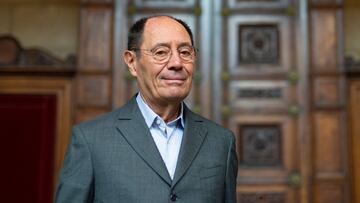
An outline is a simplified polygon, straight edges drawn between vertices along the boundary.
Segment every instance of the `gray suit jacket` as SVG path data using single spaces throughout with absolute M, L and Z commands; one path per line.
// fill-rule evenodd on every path
M 164 203 L 173 201 L 187 203 L 236 203 L 237 158 L 236 157 L 234 136 L 230 131 L 192 112 L 186 107 L 184 109 L 185 127 L 176 170 L 172 181 L 170 177 L 140 111 L 134 97 L 126 105 L 119 109 L 90 121 L 74 126 L 71 142 L 68 148 L 59 181 L 55 199 L 56 203 L 81 203 L 85 202 L 118 203 Z

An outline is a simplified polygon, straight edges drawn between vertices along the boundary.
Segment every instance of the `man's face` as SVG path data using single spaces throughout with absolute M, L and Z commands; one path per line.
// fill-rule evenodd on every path
M 132 75 L 137 78 L 137 82 L 141 93 L 146 101 L 148 102 L 160 104 L 168 104 L 182 101 L 188 94 L 191 88 L 192 82 L 192 77 L 194 69 L 194 61 L 184 61 L 179 55 L 178 49 L 185 46 L 192 46 L 190 37 L 185 28 L 175 20 L 167 17 L 157 17 L 149 19 L 146 23 L 143 34 L 143 42 L 141 45 L 140 49 L 137 53 L 131 52 L 125 53 L 124 57 L 127 64 Z M 170 48 L 172 53 L 169 60 L 166 62 L 160 62 L 155 60 L 148 50 L 153 50 L 160 46 L 164 46 Z M 133 58 L 133 60 L 129 60 L 130 54 Z

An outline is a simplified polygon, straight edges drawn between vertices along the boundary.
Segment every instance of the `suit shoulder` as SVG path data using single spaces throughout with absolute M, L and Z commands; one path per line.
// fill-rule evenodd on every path
M 94 118 L 80 123 L 75 125 L 74 128 L 80 129 L 83 132 L 92 132 L 103 129 L 108 128 L 114 126 L 114 122 L 116 121 L 120 109 L 116 109 L 116 110 L 100 115 Z
M 112 111 L 96 117 L 90 120 L 82 122 L 74 126 L 75 128 L 79 128 L 83 130 L 85 129 L 92 130 L 101 128 L 112 127 L 117 120 L 117 119 L 123 115 L 129 115 L 131 112 L 134 106 L 134 99 L 128 101 L 125 105 Z

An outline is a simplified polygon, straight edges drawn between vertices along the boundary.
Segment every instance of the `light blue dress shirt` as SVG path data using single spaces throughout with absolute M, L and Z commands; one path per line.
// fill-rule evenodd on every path
M 171 179 L 173 179 L 177 163 L 178 157 L 183 135 L 184 129 L 183 107 L 183 103 L 181 103 L 181 109 L 180 114 L 177 118 L 172 121 L 165 123 L 163 119 L 154 112 L 144 101 L 139 92 L 136 98 L 136 100 L 140 110 L 150 131 L 154 141 L 157 147 L 166 166 Z

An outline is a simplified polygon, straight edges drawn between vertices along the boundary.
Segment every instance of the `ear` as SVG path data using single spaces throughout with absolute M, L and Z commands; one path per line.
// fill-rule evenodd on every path
M 123 55 L 123 59 L 124 61 L 127 65 L 128 69 L 132 76 L 137 77 L 136 61 L 135 57 L 136 57 L 134 52 L 127 50 L 126 50 Z

